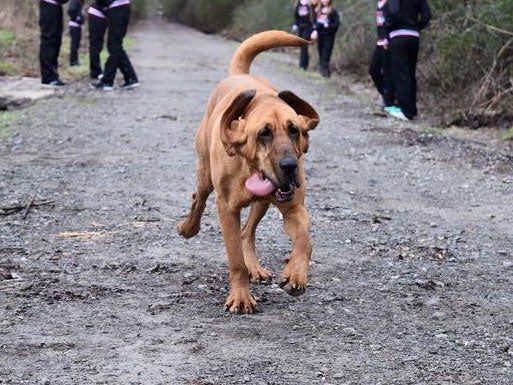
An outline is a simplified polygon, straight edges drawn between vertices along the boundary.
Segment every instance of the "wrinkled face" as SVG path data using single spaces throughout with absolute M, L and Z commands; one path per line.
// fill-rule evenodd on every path
M 231 121 L 224 131 L 223 142 L 229 154 L 233 155 L 238 154 L 244 157 L 252 170 L 259 174 L 261 180 L 265 183 L 271 182 L 273 187 L 273 193 L 278 202 L 285 202 L 292 199 L 295 187 L 299 187 L 298 167 L 300 158 L 308 149 L 308 131 L 316 127 L 319 121 L 318 115 L 312 107 L 290 92 L 284 92 L 276 96 L 258 96 L 245 101 L 246 105 L 242 117 Z

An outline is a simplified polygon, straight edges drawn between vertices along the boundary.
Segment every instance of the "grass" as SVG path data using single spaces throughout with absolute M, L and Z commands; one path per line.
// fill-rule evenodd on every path
M 505 141 L 513 141 L 513 126 L 502 136 L 502 140 Z
M 17 121 L 19 115 L 15 112 L 9 111 L 3 111 L 1 112 L 0 113 L 0 140 L 8 136 L 9 132 L 10 132 L 9 128 Z
M 10 44 L 14 43 L 16 39 L 16 35 L 14 32 L 5 30 L 0 30 L 0 44 Z

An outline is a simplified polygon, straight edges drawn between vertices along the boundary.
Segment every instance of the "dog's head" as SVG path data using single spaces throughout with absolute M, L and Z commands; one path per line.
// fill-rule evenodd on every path
M 256 95 L 256 90 L 247 90 L 234 97 L 230 105 L 225 111 L 221 121 L 221 139 L 227 152 L 231 156 L 239 155 L 244 157 L 252 170 L 258 174 L 253 181 L 256 186 L 255 191 L 263 191 L 255 195 L 266 195 L 273 192 L 278 202 L 286 202 L 293 198 L 294 187 L 299 187 L 300 183 L 298 179 L 298 164 L 303 153 L 308 151 L 308 132 L 316 127 L 319 122 L 319 115 L 309 104 L 289 91 L 282 92 L 277 95 Z

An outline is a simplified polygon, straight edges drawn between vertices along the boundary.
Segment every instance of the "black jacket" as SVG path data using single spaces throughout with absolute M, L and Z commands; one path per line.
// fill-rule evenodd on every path
M 403 29 L 419 31 L 426 27 L 429 23 L 431 19 L 431 10 L 426 0 L 388 0 L 388 9 L 389 11 L 386 24 L 389 32 L 396 30 Z
M 335 35 L 339 27 L 340 23 L 340 17 L 339 13 L 335 8 L 327 15 L 325 15 L 320 12 L 317 15 L 316 24 L 315 28 L 319 34 L 324 35 Z M 325 26 L 324 20 L 328 21 Z
M 84 21 L 84 17 L 82 13 L 82 9 L 83 5 L 81 1 L 77 0 L 72 0 L 69 5 L 68 12 L 67 12 L 70 18 L 70 20 L 75 22 L 79 24 L 83 24 Z
M 298 4 L 295 9 L 295 11 L 294 24 L 298 26 L 299 27 L 306 28 L 304 27 L 312 26 L 311 15 L 311 9 L 310 5 L 304 5 Z

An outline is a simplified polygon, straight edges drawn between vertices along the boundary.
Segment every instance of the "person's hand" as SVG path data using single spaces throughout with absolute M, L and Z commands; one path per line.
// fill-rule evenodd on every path
M 317 30 L 313 30 L 310 36 L 310 39 L 313 41 L 317 40 L 318 36 L 318 34 Z
M 298 31 L 298 27 L 295 23 L 292 27 L 292 31 L 294 32 Z

